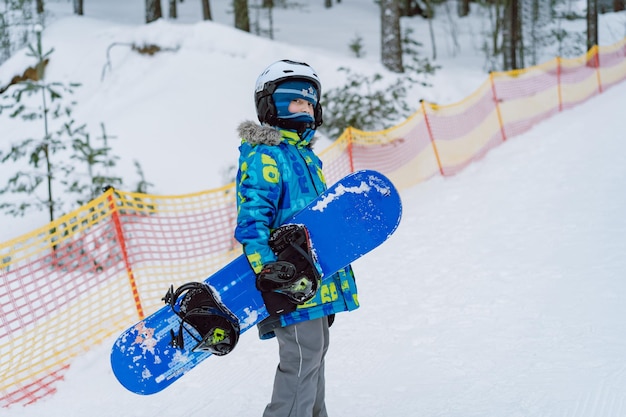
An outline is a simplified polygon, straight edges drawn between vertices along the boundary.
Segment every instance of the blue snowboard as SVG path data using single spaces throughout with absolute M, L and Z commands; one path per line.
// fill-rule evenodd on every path
M 396 229 L 400 221 L 402 208 L 399 194 L 389 179 L 375 171 L 365 170 L 347 175 L 291 219 L 288 223 L 304 224 L 307 229 L 323 275 L 328 276 L 354 261 L 383 243 Z M 185 350 L 171 347 L 171 330 L 178 331 L 180 320 L 168 305 L 123 332 L 112 346 L 111 363 L 114 374 L 121 384 L 132 392 L 145 395 L 157 393 L 171 384 L 211 355 L 207 352 L 191 350 L 195 343 L 191 336 L 185 335 Z M 246 258 L 242 255 L 203 281 L 218 294 L 221 301 L 238 319 L 242 334 L 268 316 L 260 293 L 255 286 L 255 276 Z

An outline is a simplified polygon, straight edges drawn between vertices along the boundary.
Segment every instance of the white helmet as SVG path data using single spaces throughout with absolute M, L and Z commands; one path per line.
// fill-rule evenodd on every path
M 314 69 L 305 63 L 288 60 L 282 60 L 274 63 L 269 66 L 261 73 L 257 79 L 254 93 L 258 119 L 262 123 L 267 123 L 275 126 L 280 124 L 277 117 L 277 110 L 272 95 L 280 83 L 288 79 L 298 79 L 307 81 L 312 83 L 317 90 L 318 97 L 321 98 L 321 83 Z M 314 129 L 322 124 L 322 109 L 318 99 L 314 113 Z

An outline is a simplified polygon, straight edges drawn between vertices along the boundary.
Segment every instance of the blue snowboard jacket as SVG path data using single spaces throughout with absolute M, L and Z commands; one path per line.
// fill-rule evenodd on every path
M 236 181 L 237 189 L 237 222 L 234 236 L 243 246 L 243 250 L 255 273 L 259 273 L 263 265 L 276 260 L 276 256 L 268 246 L 268 240 L 271 232 L 307 205 L 327 188 L 322 171 L 322 162 L 313 151 L 309 142 L 300 138 L 297 133 L 268 126 L 261 126 L 253 122 L 244 122 L 239 127 L 239 134 L 242 140 L 240 147 L 239 168 Z M 259 325 L 260 338 L 264 339 L 274 337 L 272 329 L 355 309 L 359 306 L 355 282 L 351 267 L 348 266 L 329 277 L 325 277 L 315 297 L 292 312 L 282 315 L 278 318 L 271 317 Z

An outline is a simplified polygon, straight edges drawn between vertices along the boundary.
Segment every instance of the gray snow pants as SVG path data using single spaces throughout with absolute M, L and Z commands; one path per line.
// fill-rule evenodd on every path
M 275 333 L 279 344 L 279 352 L 280 360 L 275 377 L 272 397 L 264 412 L 263 417 L 328 417 L 325 402 L 324 360 L 329 344 L 329 329 L 327 317 L 321 318 L 275 329 Z

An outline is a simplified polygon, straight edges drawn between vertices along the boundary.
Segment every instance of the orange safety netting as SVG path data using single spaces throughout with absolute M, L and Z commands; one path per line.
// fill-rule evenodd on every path
M 234 184 L 219 189 L 181 196 L 160 196 L 130 193 L 111 189 L 92 202 L 40 229 L 0 245 L 0 405 L 28 404 L 55 391 L 55 383 L 63 377 L 72 359 L 162 306 L 161 300 L 169 286 L 204 279 L 242 252 L 233 237 L 236 213 Z M 453 175 L 497 145 L 526 131 L 539 122 L 584 101 L 626 78 L 626 43 L 625 39 L 611 46 L 595 47 L 584 56 L 574 59 L 556 59 L 541 65 L 516 71 L 493 73 L 476 92 L 459 103 L 443 106 L 422 102 L 419 110 L 401 124 L 380 132 L 365 132 L 350 127 L 321 155 L 328 184 L 351 172 L 365 168 L 378 170 L 389 176 L 399 188 L 409 187 L 436 175 Z

